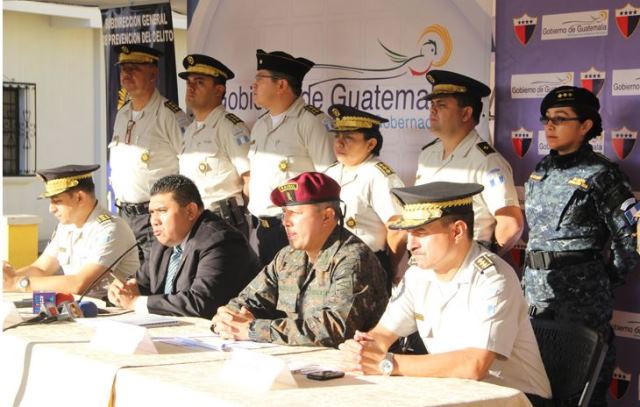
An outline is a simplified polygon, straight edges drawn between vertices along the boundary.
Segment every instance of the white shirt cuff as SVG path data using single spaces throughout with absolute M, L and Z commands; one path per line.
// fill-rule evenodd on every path
M 134 311 L 136 314 L 140 314 L 144 315 L 149 314 L 149 312 L 147 306 L 148 296 L 138 296 L 134 302 Z

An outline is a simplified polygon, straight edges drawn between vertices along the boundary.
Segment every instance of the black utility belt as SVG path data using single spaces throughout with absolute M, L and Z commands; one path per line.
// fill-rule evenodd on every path
M 235 197 L 225 199 L 214 202 L 211 206 L 213 208 L 212 211 L 231 224 L 237 226 L 245 224 L 246 222 L 244 215 L 244 207 L 239 205 Z
M 552 269 L 601 259 L 601 254 L 599 251 L 591 250 L 583 250 L 581 251 L 531 251 L 526 253 L 525 264 L 530 267 L 536 269 Z
M 130 203 L 119 201 L 116 202 L 116 207 L 128 215 L 142 215 L 149 214 L 149 202 L 137 203 Z

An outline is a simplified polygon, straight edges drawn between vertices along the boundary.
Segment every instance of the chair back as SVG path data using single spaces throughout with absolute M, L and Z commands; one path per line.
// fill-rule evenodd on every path
M 531 321 L 540 350 L 541 356 L 551 385 L 554 401 L 563 401 L 578 400 L 578 406 L 587 406 L 589 402 L 608 347 L 598 333 L 584 326 L 569 323 L 543 319 L 532 319 Z

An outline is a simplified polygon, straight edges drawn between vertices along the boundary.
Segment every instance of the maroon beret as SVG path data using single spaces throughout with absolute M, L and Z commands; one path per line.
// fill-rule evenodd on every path
M 291 179 L 286 183 L 273 190 L 271 194 L 271 200 L 273 204 L 280 207 L 305 204 L 309 204 L 340 200 L 340 185 L 330 177 L 322 173 L 314 172 L 305 172 Z

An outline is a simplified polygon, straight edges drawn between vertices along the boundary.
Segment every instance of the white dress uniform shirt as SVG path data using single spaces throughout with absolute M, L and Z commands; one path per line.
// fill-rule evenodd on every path
M 152 185 L 158 180 L 164 176 L 178 173 L 178 155 L 182 148 L 182 133 L 174 112 L 165 105 L 166 99 L 156 90 L 142 112 L 141 116 L 137 120 L 133 120 L 133 112 L 131 103 L 125 104 L 118 112 L 115 120 L 113 138 L 109 145 L 110 151 L 111 181 L 116 200 L 130 203 L 139 203 L 148 202 L 150 197 L 149 193 Z M 127 126 L 132 126 L 130 132 L 129 140 L 127 140 Z
M 133 232 L 123 220 L 108 211 L 98 204 L 91 213 L 84 224 L 79 228 L 72 224 L 58 224 L 50 241 L 44 251 L 45 255 L 56 258 L 62 268 L 65 275 L 77 275 L 85 264 L 96 264 L 107 267 L 135 243 L 135 238 Z M 114 268 L 116 275 L 125 275 L 133 277 L 140 266 L 137 250 L 131 250 Z M 108 285 L 112 278 L 108 274 L 87 294 L 98 299 L 106 296 Z
M 382 326 L 400 336 L 407 336 L 417 330 L 429 352 L 435 354 L 470 348 L 485 349 L 496 353 L 497 357 L 490 367 L 485 381 L 518 389 L 526 393 L 535 394 L 548 398 L 552 393 L 540 355 L 536 339 L 527 313 L 528 307 L 522 293 L 518 278 L 512 268 L 499 257 L 474 242 L 456 275 L 448 282 L 440 281 L 434 271 L 412 266 L 407 270 L 404 280 L 396 289 L 380 322 Z
M 336 160 L 333 150 L 333 138 L 327 130 L 326 125 L 329 121 L 328 117 L 317 108 L 305 104 L 303 98 L 299 97 L 286 112 L 284 117 L 277 126 L 273 127 L 270 115 L 266 114 L 260 117 L 253 126 L 251 133 L 251 144 L 249 154 L 251 173 L 249 188 L 250 201 L 248 207 L 250 212 L 256 217 L 269 216 L 275 216 L 281 214 L 281 209 L 272 205 L 270 198 L 271 191 L 302 172 L 313 171 L 322 172 Z
M 498 209 L 509 206 L 519 206 L 518 198 L 513 179 L 512 170 L 508 162 L 482 139 L 475 130 L 472 130 L 447 158 L 443 158 L 444 152 L 443 144 L 439 140 L 429 145 L 420 153 L 415 185 L 420 185 L 431 182 L 442 181 L 465 183 L 477 183 L 484 186 L 483 193 L 473 196 L 474 222 L 474 239 L 481 241 L 491 242 L 496 225 L 495 214 Z
M 345 221 L 345 227 L 360 238 L 375 252 L 385 250 L 387 246 L 387 232 L 386 223 L 391 217 L 402 213 L 402 205 L 390 192 L 390 188 L 402 188 L 404 184 L 397 174 L 377 157 L 372 155 L 363 162 L 356 168 L 351 170 L 346 169 L 344 165 L 338 162 L 327 169 L 326 173 L 339 183 L 341 187 L 340 197 L 346 206 Z
M 224 106 L 220 105 L 210 112 L 203 123 L 192 122 L 186 130 L 184 149 L 179 158 L 180 173 L 192 179 L 197 186 L 206 208 L 216 209 L 211 205 L 215 202 L 235 196 L 239 205 L 243 205 L 242 192 L 243 184 L 241 174 L 250 170 L 247 156 L 249 148 L 250 132 L 246 125 L 236 116 L 226 112 Z

